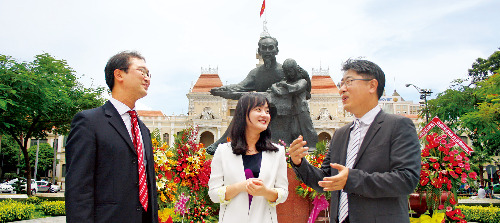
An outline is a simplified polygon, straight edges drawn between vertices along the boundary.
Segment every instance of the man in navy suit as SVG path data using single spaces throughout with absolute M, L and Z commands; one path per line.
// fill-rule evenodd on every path
M 420 168 L 420 146 L 414 125 L 411 120 L 399 115 L 388 114 L 382 111 L 378 105 L 378 100 L 383 94 L 385 83 L 385 75 L 378 65 L 372 62 L 364 60 L 348 60 L 343 67 L 344 74 L 339 86 L 339 90 L 345 110 L 353 114 L 356 118 L 354 122 L 346 125 L 336 131 L 330 143 L 329 149 L 321 168 L 312 167 L 304 158 L 307 152 L 306 142 L 300 137 L 291 144 L 290 153 L 292 166 L 297 176 L 309 186 L 318 191 L 332 191 L 331 201 L 330 222 L 355 223 L 386 222 L 409 222 L 407 195 L 413 192 L 419 180 Z
M 151 78 L 144 59 L 139 53 L 126 51 L 117 54 L 110 58 L 105 69 L 106 82 L 111 91 L 112 97 L 103 106 L 76 114 L 71 125 L 71 130 L 67 140 L 66 151 L 67 172 L 66 177 L 66 218 L 68 222 L 158 222 L 158 210 L 153 153 L 150 133 L 142 121 L 138 120 L 135 110 L 135 104 L 137 100 L 147 95 Z

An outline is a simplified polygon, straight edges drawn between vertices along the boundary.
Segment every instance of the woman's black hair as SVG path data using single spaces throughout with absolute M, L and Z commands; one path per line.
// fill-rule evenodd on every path
M 269 102 L 264 94 L 256 93 L 247 93 L 240 98 L 237 104 L 234 116 L 231 123 L 230 127 L 229 135 L 231 142 L 231 146 L 234 154 L 239 155 L 244 155 L 248 149 L 245 132 L 247 124 L 246 125 L 246 120 L 251 110 L 256 107 L 265 105 L 267 103 L 269 106 Z M 278 148 L 272 144 L 271 136 L 271 132 L 268 126 L 268 128 L 260 133 L 260 137 L 256 144 L 256 148 L 258 152 L 267 151 L 272 151 L 277 152 Z

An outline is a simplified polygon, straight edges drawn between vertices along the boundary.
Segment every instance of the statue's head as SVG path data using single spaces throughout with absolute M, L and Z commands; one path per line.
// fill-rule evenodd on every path
M 258 43 L 259 49 L 258 47 L 258 52 L 262 57 L 265 63 L 266 63 L 266 58 L 267 60 L 271 59 L 275 59 L 275 58 L 279 51 L 278 48 L 278 42 L 275 38 L 268 36 L 267 36 L 260 38 L 260 39 Z
M 297 75 L 298 75 L 297 70 L 297 64 L 295 60 L 290 58 L 288 59 L 286 59 L 283 63 L 282 68 L 284 72 L 285 76 L 287 80 L 294 80 L 298 78 Z

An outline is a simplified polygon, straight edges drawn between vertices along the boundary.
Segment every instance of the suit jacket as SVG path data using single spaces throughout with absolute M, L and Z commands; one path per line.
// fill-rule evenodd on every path
M 131 138 L 121 117 L 113 105 L 109 101 L 102 106 L 94 109 L 83 111 L 75 115 L 71 125 L 71 129 L 66 146 L 66 162 L 67 166 L 66 183 L 66 206 L 67 222 L 142 222 L 142 209 L 139 199 L 137 155 Z M 150 133 L 143 122 L 139 120 L 139 126 L 142 136 L 147 163 L 146 168 L 148 191 L 149 213 L 154 222 L 158 222 L 158 215 L 157 192 L 155 178 L 153 153 Z
M 409 222 L 407 195 L 413 192 L 419 180 L 420 168 L 420 146 L 414 125 L 411 120 L 402 116 L 389 114 L 381 111 L 377 115 L 368 130 L 363 140 L 352 169 L 349 169 L 348 178 L 344 190 L 348 195 L 349 218 L 351 223 L 388 222 Z M 317 183 L 325 177 L 337 175 L 339 171 L 330 167 L 329 163 L 337 163 L 345 166 L 348 143 L 352 124 L 348 124 L 336 131 L 330 144 L 329 151 L 320 169 L 313 167 L 304 159 L 299 167 L 292 165 L 297 176 L 309 186 L 318 191 L 324 191 Z M 338 215 L 339 190 L 332 192 L 330 222 L 335 222 Z
M 248 223 L 277 222 L 276 205 L 285 201 L 288 195 L 288 183 L 286 170 L 287 166 L 286 162 L 285 151 L 282 146 L 278 146 L 279 152 L 272 152 L 268 151 L 262 153 L 261 170 L 259 174 L 259 179 L 262 179 L 267 188 L 275 189 L 278 193 L 278 199 L 272 203 L 262 196 L 254 196 L 249 210 L 249 200 L 248 193 L 242 192 L 230 200 L 229 203 L 225 202 L 225 190 L 226 186 L 246 180 L 244 169 L 242 156 L 233 154 L 230 143 L 219 144 L 211 164 L 211 173 L 209 183 L 209 196 L 213 202 L 220 203 L 219 220 L 220 223 L 227 222 L 231 223 L 235 222 L 242 223 Z

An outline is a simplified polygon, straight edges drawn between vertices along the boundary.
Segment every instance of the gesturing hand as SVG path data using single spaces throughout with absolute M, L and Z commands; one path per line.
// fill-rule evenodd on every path
M 305 141 L 303 141 L 303 137 L 301 136 L 298 137 L 298 138 L 294 140 L 290 146 L 289 153 L 293 163 L 297 166 L 301 164 L 301 159 L 307 155 L 308 147 L 303 147 L 305 146 L 307 142 Z
M 318 185 L 324 188 L 323 190 L 326 191 L 333 191 L 340 190 L 344 188 L 347 181 L 349 172 L 349 168 L 339 164 L 332 164 L 331 162 L 330 166 L 335 169 L 339 170 L 339 172 L 337 175 L 329 177 L 325 177 L 324 176 L 323 181 L 319 181 Z

